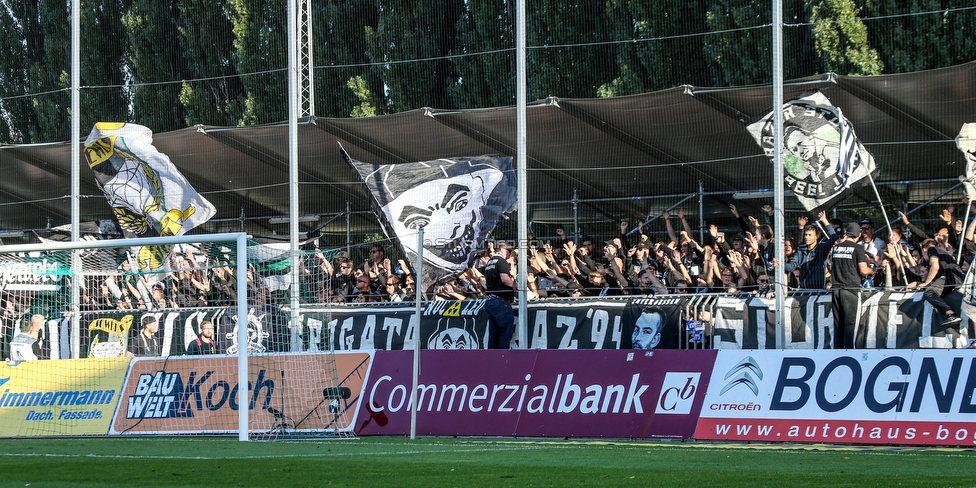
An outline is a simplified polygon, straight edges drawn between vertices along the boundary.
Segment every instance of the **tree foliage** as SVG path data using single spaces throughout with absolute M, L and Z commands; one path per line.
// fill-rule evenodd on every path
M 82 126 L 101 120 L 132 120 L 160 132 L 196 124 L 231 125 L 280 122 L 288 116 L 286 0 L 92 0 L 82 3 Z M 329 117 L 368 116 L 429 107 L 453 109 L 512 105 L 515 101 L 517 0 L 320 0 L 312 3 L 316 115 Z M 751 0 L 608 0 L 602 3 L 573 0 L 536 0 L 527 7 L 528 98 L 619 96 L 685 85 L 728 86 L 770 83 L 772 75 L 771 6 Z M 976 11 L 968 0 L 784 0 L 784 77 L 795 78 L 826 72 L 861 75 L 905 72 L 958 64 L 976 59 Z M 0 142 L 30 143 L 63 140 L 69 136 L 70 3 L 56 0 L 0 0 L 0 107 Z

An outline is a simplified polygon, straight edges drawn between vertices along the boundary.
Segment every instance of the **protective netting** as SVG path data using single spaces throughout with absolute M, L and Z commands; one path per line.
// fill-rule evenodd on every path
M 110 431 L 117 433 L 229 433 L 237 431 L 238 352 L 243 348 L 248 358 L 250 433 L 260 438 L 315 436 L 347 437 L 352 435 L 350 388 L 343 383 L 364 366 L 345 356 L 339 371 L 327 329 L 320 325 L 311 339 L 304 326 L 290 327 L 292 257 L 286 246 L 248 243 L 247 293 L 238 290 L 235 243 L 205 242 L 162 246 L 92 248 L 75 251 L 0 252 L 0 298 L 3 307 L 2 354 L 9 368 L 38 370 L 34 389 L 56 391 L 80 377 L 96 377 L 108 382 L 126 370 L 103 360 L 133 358 L 125 389 L 119 392 L 119 412 Z M 323 264 L 336 258 L 337 250 L 313 250 L 298 252 L 300 284 L 299 305 L 323 300 L 316 308 L 327 323 L 331 314 L 328 293 L 333 283 Z M 38 397 L 11 396 L 0 401 L 0 407 L 42 407 L 58 404 Z M 89 398 L 70 400 L 97 406 L 102 400 L 102 391 L 92 387 Z M 31 422 L 33 416 L 45 421 L 43 409 L 36 408 L 21 421 L 43 427 L 51 422 Z M 72 303 L 72 279 L 80 285 L 79 302 Z M 238 318 L 238 301 L 248 300 L 245 319 Z M 239 343 L 238 327 L 246 327 L 247 344 Z M 76 306 L 78 313 L 77 330 L 71 318 Z

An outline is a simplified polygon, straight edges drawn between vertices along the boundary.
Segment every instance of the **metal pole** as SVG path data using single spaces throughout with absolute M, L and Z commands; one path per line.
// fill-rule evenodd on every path
M 704 192 L 704 188 L 703 181 L 699 180 L 698 202 L 699 212 L 699 244 L 704 242 L 705 227 L 704 220 L 704 209 L 703 204 Z
M 573 191 L 573 195 L 572 204 L 573 210 L 574 240 L 575 241 L 582 239 L 579 224 L 579 198 L 578 189 L 574 187 Z
M 298 60 L 297 47 L 298 43 L 297 26 L 297 0 L 288 0 L 288 80 L 289 100 L 288 104 L 289 116 L 288 124 L 289 184 L 289 237 L 291 262 L 289 296 L 291 309 L 289 323 L 291 328 L 299 327 L 299 288 L 301 261 L 299 257 L 298 241 L 299 225 L 299 194 L 298 167 L 299 163 L 297 122 L 299 117 Z
M 239 441 L 248 441 L 249 437 L 248 368 L 248 295 L 246 271 L 247 261 L 247 235 L 241 232 L 237 237 L 236 271 L 237 275 L 237 294 L 238 298 L 237 309 L 238 378 L 238 399 Z M 198 238 L 203 236 L 192 236 Z
M 71 5 L 71 135 L 71 241 L 80 241 L 80 122 L 81 117 L 80 104 L 80 0 L 72 0 Z M 79 358 L 81 345 L 80 335 L 80 286 L 79 279 L 83 278 L 80 256 L 77 251 L 72 254 L 72 262 L 71 266 L 73 279 L 71 281 L 71 317 L 70 322 L 71 358 Z
M 346 250 L 347 256 L 350 260 L 352 258 L 351 253 L 351 202 L 347 200 L 346 205 Z
M 517 65 L 517 162 L 518 247 L 519 251 L 518 264 L 518 313 L 519 342 L 522 348 L 527 348 L 528 341 L 527 328 L 527 306 L 526 279 L 528 246 L 527 227 L 528 216 L 527 205 L 527 137 L 526 102 L 526 0 L 517 0 L 517 33 L 516 37 Z
M 963 221 L 963 226 L 962 233 L 959 239 L 959 248 L 957 254 L 957 264 L 961 264 L 961 257 L 963 245 L 969 224 L 969 219 L 972 202 L 967 199 L 966 203 L 966 210 L 965 217 Z
M 420 355 L 420 332 L 422 312 L 422 295 L 420 291 L 422 286 L 423 260 L 424 249 L 423 245 L 424 239 L 424 228 L 420 227 L 418 234 L 415 288 L 416 292 L 415 301 L 415 324 L 413 338 L 413 346 L 414 354 L 412 378 L 412 386 L 410 398 L 411 421 L 410 434 L 410 439 L 416 439 L 417 407 L 417 392 L 419 385 Z
M 783 268 L 785 261 L 785 255 L 783 243 L 785 231 L 784 167 L 782 156 L 783 139 L 783 68 L 782 11 L 782 0 L 774 0 L 772 13 L 773 63 L 773 77 L 774 159 L 774 235 L 779 239 L 774 243 L 775 258 L 779 264 L 773 269 L 775 288 L 775 324 L 777 347 L 781 348 L 785 347 L 784 303 L 786 295 L 786 286 Z

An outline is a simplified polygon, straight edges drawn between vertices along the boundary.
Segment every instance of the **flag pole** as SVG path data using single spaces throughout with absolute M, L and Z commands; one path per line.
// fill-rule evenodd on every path
M 869 181 L 878 201 L 884 220 L 885 225 L 882 230 L 887 229 L 890 238 L 891 232 L 889 223 L 889 219 L 882 200 L 872 175 L 869 171 L 867 175 Z M 896 258 L 903 271 L 902 274 L 904 283 L 906 287 L 908 286 L 907 275 L 904 271 L 904 266 L 901 262 L 900 256 L 896 255 Z M 895 243 L 898 247 L 901 243 Z M 884 251 L 879 249 L 879 253 Z
M 957 253 L 956 263 L 957 265 L 961 263 L 961 257 L 963 246 L 963 242 L 965 238 L 969 220 L 972 203 L 967 197 L 966 202 L 966 208 L 965 217 L 963 221 L 963 227 L 959 242 Z

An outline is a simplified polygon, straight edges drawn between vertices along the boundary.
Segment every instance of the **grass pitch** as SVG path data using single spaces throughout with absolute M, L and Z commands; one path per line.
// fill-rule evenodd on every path
M 876 448 L 797 445 L 779 445 L 535 440 L 426 438 L 417 440 L 370 437 L 357 440 L 256 442 L 242 443 L 230 438 L 168 438 L 143 438 L 0 439 L 0 486 L 36 487 L 97 486 L 278 486 L 447 486 L 468 488 L 480 486 L 743 486 L 754 487 L 817 486 L 911 486 L 976 487 L 976 454 L 973 450 Z

